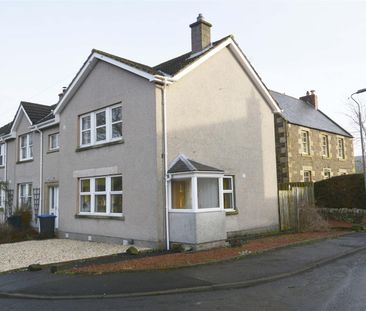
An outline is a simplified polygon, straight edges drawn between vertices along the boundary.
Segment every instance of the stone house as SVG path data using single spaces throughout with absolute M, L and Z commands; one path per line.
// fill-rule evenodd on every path
M 276 152 L 277 164 L 277 173 L 278 183 L 295 182 L 313 182 L 339 175 L 355 173 L 353 150 L 353 136 L 318 109 L 318 98 L 314 91 L 307 92 L 306 96 L 300 97 L 299 99 L 273 91 L 269 91 L 281 108 L 281 112 L 275 115 Z
M 278 220 L 274 116 L 280 109 L 231 35 L 211 43 L 210 24 L 200 16 L 191 26 L 192 51 L 153 67 L 145 65 L 97 50 L 93 50 L 71 83 L 62 93 L 56 107 L 22 103 L 10 128 L 5 128 L 0 136 L 0 146 L 5 150 L 2 154 L 5 160 L 0 167 L 0 179 L 8 182 L 14 194 L 13 208 L 17 208 L 25 199 L 35 213 L 52 213 L 57 215 L 58 237 L 95 241 L 126 242 L 155 247 L 168 247 L 173 242 L 188 244 L 200 248 L 222 245 L 227 237 L 235 234 L 278 229 Z

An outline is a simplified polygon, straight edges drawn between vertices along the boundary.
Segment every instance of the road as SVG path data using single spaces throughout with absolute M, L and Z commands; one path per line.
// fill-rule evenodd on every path
M 0 299 L 0 310 L 50 310 L 54 311 L 63 310 L 157 310 L 161 311 L 166 310 L 265 310 L 337 310 L 341 311 L 350 310 L 354 311 L 361 310 L 366 310 L 366 251 L 362 251 L 311 271 L 292 277 L 247 288 L 197 293 L 166 295 L 161 296 L 115 299 L 89 300 L 68 300 L 46 301 L 19 299 Z

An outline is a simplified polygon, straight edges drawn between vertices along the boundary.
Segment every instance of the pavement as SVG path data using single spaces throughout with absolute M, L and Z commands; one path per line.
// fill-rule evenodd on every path
M 53 274 L 46 270 L 35 272 L 28 271 L 0 274 L 0 297 L 15 298 L 54 299 L 71 299 L 114 298 L 133 297 L 207 291 L 236 288 L 248 287 L 273 281 L 300 274 L 318 267 L 335 261 L 366 249 L 366 233 L 355 233 L 336 238 L 300 245 L 293 246 L 265 252 L 257 255 L 249 255 L 236 260 L 200 266 L 160 271 L 150 271 L 128 272 L 98 275 L 73 275 Z

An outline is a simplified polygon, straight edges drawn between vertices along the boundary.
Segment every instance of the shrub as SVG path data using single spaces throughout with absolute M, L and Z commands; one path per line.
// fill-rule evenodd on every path
M 308 232 L 327 231 L 329 230 L 329 226 L 327 221 L 321 216 L 319 212 L 315 206 L 306 206 L 308 207 L 299 208 L 299 231 L 302 232 Z
M 345 175 L 333 177 L 329 179 L 324 180 L 314 183 L 314 192 L 316 203 L 318 207 L 333 208 L 347 208 L 366 209 L 366 193 L 365 195 L 363 176 L 362 174 L 353 174 L 349 175 Z
M 18 229 L 12 228 L 14 227 L 7 225 L 9 224 L 0 224 L 0 244 L 17 242 L 35 239 L 38 238 L 38 232 L 34 229 L 30 227 L 26 228 Z

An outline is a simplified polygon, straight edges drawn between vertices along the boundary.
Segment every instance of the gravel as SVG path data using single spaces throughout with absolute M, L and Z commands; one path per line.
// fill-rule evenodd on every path
M 62 239 L 49 239 L 51 240 L 29 241 L 5 244 L 0 245 L 0 272 L 3 272 L 11 270 L 25 268 L 32 264 L 48 264 L 64 262 L 75 260 L 111 255 L 125 252 L 129 246 L 92 242 L 79 241 Z

